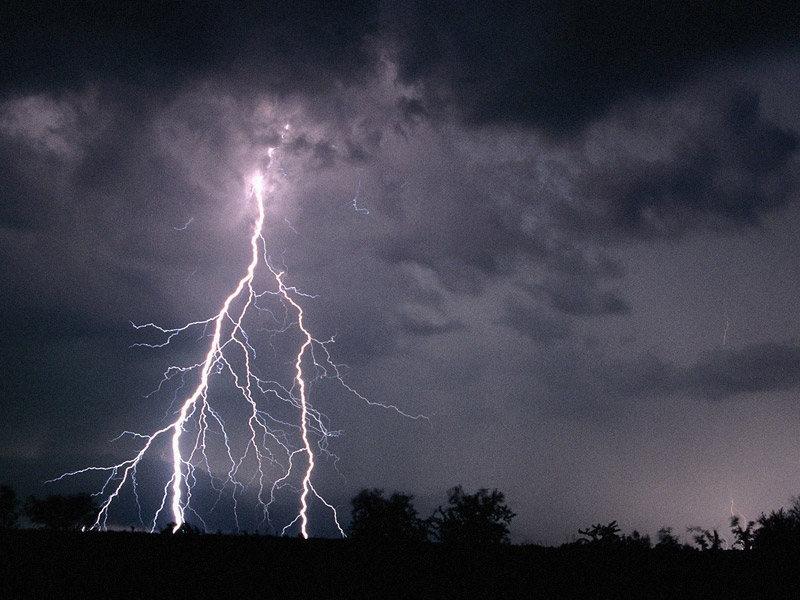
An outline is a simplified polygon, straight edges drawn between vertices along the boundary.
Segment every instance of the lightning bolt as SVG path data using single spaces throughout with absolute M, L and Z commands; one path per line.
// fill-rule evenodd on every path
M 335 507 L 316 491 L 313 481 L 318 458 L 339 459 L 328 450 L 328 439 L 341 433 L 329 429 L 327 418 L 309 403 L 309 384 L 321 378 L 335 379 L 350 394 L 369 405 L 392 410 L 407 418 L 428 420 L 424 415 L 412 415 L 391 404 L 370 401 L 345 382 L 327 347 L 334 339 L 323 341 L 314 338 L 304 323 L 304 311 L 297 297 L 311 297 L 285 284 L 286 270 L 275 268 L 267 254 L 263 231 L 265 219 L 265 183 L 261 173 L 252 179 L 250 194 L 258 211 L 250 238 L 250 260 L 245 272 L 216 315 L 175 328 L 164 328 L 153 323 L 131 324 L 137 329 L 151 330 L 164 337 L 161 342 L 133 344 L 150 348 L 162 348 L 187 331 L 200 328 L 210 340 L 203 361 L 189 366 L 169 366 L 155 392 L 177 377 L 181 380 L 174 399 L 190 377 L 197 372 L 198 381 L 176 411 L 177 416 L 165 426 L 149 434 L 126 431 L 117 437 L 129 437 L 142 443 L 131 458 L 110 466 L 92 466 L 66 473 L 50 481 L 92 472 L 106 473 L 105 481 L 96 495 L 102 498 L 93 529 L 106 529 L 110 510 L 127 485 L 131 488 L 143 523 L 137 472 L 145 456 L 154 451 L 154 444 L 168 441 L 171 470 L 149 528 L 154 531 L 163 512 L 171 512 L 172 532 L 177 532 L 185 525 L 188 511 L 205 525 L 202 516 L 192 507 L 192 492 L 200 471 L 206 471 L 219 498 L 229 488 L 236 524 L 239 529 L 238 502 L 246 487 L 254 484 L 262 517 L 259 526 L 270 521 L 270 508 L 284 487 L 300 494 L 297 516 L 280 531 L 284 535 L 299 521 L 301 536 L 309 538 L 309 506 L 315 497 L 329 510 L 340 534 L 344 536 Z M 275 325 L 258 330 L 267 333 L 271 341 L 296 329 L 301 340 L 293 360 L 291 383 L 281 384 L 278 380 L 264 378 L 254 364 L 258 354 L 246 324 L 263 314 Z M 224 374 L 229 376 L 246 409 L 244 448 L 236 451 L 221 410 L 211 404 L 211 379 Z M 215 436 L 221 437 L 222 477 L 213 464 L 210 447 Z M 271 398 L 280 400 L 296 418 L 265 410 L 261 405 Z M 272 289 L 259 290 L 257 277 L 263 277 Z M 255 461 L 255 472 L 247 478 L 245 464 Z M 270 298 L 277 300 L 284 313 L 266 304 Z M 299 488 L 292 482 L 298 470 L 302 473 Z M 279 476 L 269 474 L 276 468 Z
M 726 345 L 728 333 L 730 325 L 730 321 L 728 311 L 728 301 L 726 297 L 724 305 L 724 314 L 725 324 L 723 333 L 722 338 L 722 345 L 724 346 Z
M 173 227 L 174 230 L 179 231 L 186 231 L 191 224 L 194 220 L 194 217 L 191 217 L 185 224 L 180 227 Z
M 741 520 L 743 525 L 747 525 L 748 521 L 747 517 L 737 510 L 735 509 L 735 505 L 734 500 L 732 494 L 729 494 L 730 498 L 730 513 L 731 517 L 738 516 Z
M 361 191 L 362 181 L 360 177 L 359 180 L 357 190 L 355 195 L 352 201 L 352 205 L 356 213 L 362 213 L 367 215 L 370 214 L 369 210 L 363 207 L 359 207 L 358 202 L 360 195 Z

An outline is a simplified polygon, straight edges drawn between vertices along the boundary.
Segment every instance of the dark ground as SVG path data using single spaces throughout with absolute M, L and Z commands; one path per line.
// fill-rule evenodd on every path
M 734 551 L 650 550 L 635 548 L 598 548 L 586 546 L 547 548 L 534 546 L 456 547 L 430 543 L 411 545 L 365 545 L 346 540 L 307 540 L 250 536 L 195 535 L 166 535 L 135 533 L 64 533 L 30 530 L 0 532 L 1 597 L 9 600 L 19 598 L 299 598 L 564 598 L 677 598 L 768 598 L 781 599 L 800 598 L 800 555 Z

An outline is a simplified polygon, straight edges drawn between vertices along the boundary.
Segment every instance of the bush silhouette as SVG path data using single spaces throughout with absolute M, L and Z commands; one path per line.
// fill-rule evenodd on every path
M 515 515 L 505 503 L 504 494 L 496 489 L 490 492 L 484 487 L 474 494 L 465 494 L 460 485 L 448 490 L 449 507 L 445 508 L 439 507 L 429 520 L 433 534 L 437 540 L 447 543 L 478 545 L 505 543 L 509 543 L 509 524 Z
M 364 489 L 351 500 L 352 510 L 352 520 L 348 530 L 348 536 L 355 539 L 409 541 L 423 541 L 428 537 L 427 523 L 418 517 L 418 513 L 412 504 L 413 496 L 393 492 L 389 498 L 384 498 L 382 489 L 374 489 L 370 490 Z
M 679 536 L 672 533 L 672 527 L 662 527 L 657 533 L 657 542 L 655 546 L 656 548 L 661 549 L 676 550 L 682 547 L 679 540 Z
M 794 498 L 792 507 L 788 510 L 781 508 L 777 511 L 773 511 L 768 515 L 762 514 L 758 521 L 759 527 L 753 534 L 753 548 L 761 550 L 787 550 L 796 551 L 800 550 L 800 500 Z
M 97 512 L 97 507 L 92 497 L 87 493 L 71 495 L 50 495 L 41 500 L 31 495 L 25 502 L 24 511 L 29 520 L 33 523 L 41 525 L 49 529 L 61 530 L 78 529 L 90 526 Z
M 623 535 L 620 542 L 627 547 L 631 548 L 648 549 L 652 548 L 652 543 L 649 535 L 641 535 L 636 529 L 629 535 Z
M 586 537 L 579 542 L 595 545 L 601 545 L 606 546 L 620 543 L 622 539 L 619 534 L 620 530 L 615 520 L 606 525 L 597 524 L 587 528 L 578 530 L 579 534 Z
M 9 486 L 4 485 L 0 487 L 0 528 L 5 529 L 13 528 L 17 526 L 20 513 L 18 509 L 19 502 L 13 489 Z
M 708 530 L 698 526 L 693 526 L 688 528 L 687 527 L 687 532 L 694 534 L 693 539 L 698 546 L 702 551 L 709 550 L 722 550 L 724 540 L 720 536 L 716 529 Z

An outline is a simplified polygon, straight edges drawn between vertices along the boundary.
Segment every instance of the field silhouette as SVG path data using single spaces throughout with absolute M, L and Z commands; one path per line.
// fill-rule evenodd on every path
M 631 546 L 567 545 L 559 548 L 507 545 L 469 546 L 427 542 L 383 543 L 342 540 L 280 538 L 250 535 L 167 535 L 119 532 L 72 532 L 41 530 L 7 530 L 0 533 L 4 574 L 0 593 L 5 598 L 44 598 L 67 597 L 94 598 L 230 598 L 243 596 L 278 598 L 645 598 L 662 599 L 709 598 L 797 598 L 800 593 L 797 552 L 735 551 L 702 551 L 681 547 L 672 550 Z
M 670 527 L 659 530 L 655 545 L 647 535 L 622 533 L 615 520 L 577 530 L 582 538 L 558 547 L 510 544 L 508 534 L 513 514 L 499 491 L 483 489 L 467 495 L 459 485 L 448 492 L 449 505 L 439 508 L 427 519 L 421 519 L 413 506 L 413 496 L 365 489 L 352 499 L 352 520 L 347 539 L 307 539 L 260 535 L 209 533 L 187 523 L 174 535 L 170 524 L 160 534 L 131 531 L 81 531 L 94 506 L 87 495 L 27 499 L 22 512 L 11 488 L 2 485 L 2 525 L 0 529 L 0 563 L 3 567 L 0 594 L 1 598 L 231 598 L 244 596 L 278 598 L 415 598 L 691 599 L 791 599 L 800 598 L 800 500 L 745 525 L 735 516 L 730 523 L 735 540 L 729 549 L 718 531 L 689 527 L 695 545 L 681 543 Z M 23 513 L 41 528 L 20 528 Z

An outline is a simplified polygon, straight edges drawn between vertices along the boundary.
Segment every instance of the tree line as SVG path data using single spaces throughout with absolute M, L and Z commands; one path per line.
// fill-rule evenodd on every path
M 461 485 L 448 490 L 448 504 L 437 508 L 430 517 L 422 520 L 413 505 L 413 496 L 395 492 L 386 498 L 382 489 L 364 489 L 351 499 L 352 519 L 347 531 L 348 537 L 364 540 L 420 541 L 433 540 L 451 543 L 472 544 L 509 543 L 509 526 L 515 514 L 506 506 L 504 494 L 496 489 L 490 491 L 484 487 L 473 494 L 465 493 Z M 19 528 L 23 515 L 33 525 L 53 530 L 78 530 L 91 527 L 99 508 L 90 494 L 50 495 L 42 499 L 31 496 L 22 504 L 11 487 L 4 485 L 0 487 L 0 529 Z M 179 532 L 197 534 L 203 531 L 186 522 Z M 161 532 L 171 532 L 174 524 L 169 524 Z
M 437 508 L 429 518 L 421 519 L 413 505 L 413 496 L 395 492 L 386 498 L 382 489 L 364 489 L 351 500 L 352 518 L 348 531 L 348 537 L 362 540 L 410 542 L 432 540 L 448 543 L 476 545 L 508 543 L 510 532 L 509 526 L 515 515 L 505 503 L 504 494 L 496 489 L 490 491 L 484 487 L 473 494 L 467 494 L 460 485 L 448 490 L 448 504 Z
M 25 516 L 32 524 L 55 530 L 72 530 L 88 527 L 94 521 L 98 508 L 91 495 L 85 493 L 69 495 L 50 495 L 42 499 L 30 495 L 23 504 L 18 500 L 14 491 L 10 486 L 4 485 L 0 487 L 0 528 L 9 529 L 18 527 L 20 523 L 20 517 Z
M 496 489 L 482 488 L 470 495 L 459 485 L 447 491 L 447 504 L 438 506 L 429 517 L 422 518 L 413 504 L 414 496 L 395 491 L 387 496 L 382 488 L 363 489 L 351 499 L 351 521 L 346 532 L 348 537 L 358 541 L 406 543 L 430 541 L 471 546 L 510 543 L 510 524 L 516 515 L 506 504 L 504 494 Z M 686 528 L 691 542 L 683 542 L 671 527 L 663 527 L 657 532 L 655 541 L 635 531 L 624 535 L 616 521 L 605 524 L 598 523 L 577 531 L 581 537 L 566 545 L 587 546 L 597 548 L 624 548 L 717 551 L 728 549 L 749 550 L 800 550 L 800 498 L 793 498 L 790 507 L 763 513 L 754 521 L 744 521 L 738 516 L 731 516 L 730 527 L 733 541 L 729 543 L 716 529 L 707 529 L 697 526 Z M 90 527 L 99 509 L 90 494 L 50 495 L 42 499 L 31 496 L 21 503 L 11 486 L 1 485 L 0 490 L 0 529 L 20 528 L 23 515 L 33 525 L 54 530 L 78 530 Z M 199 529 L 187 525 L 186 532 L 203 533 Z

